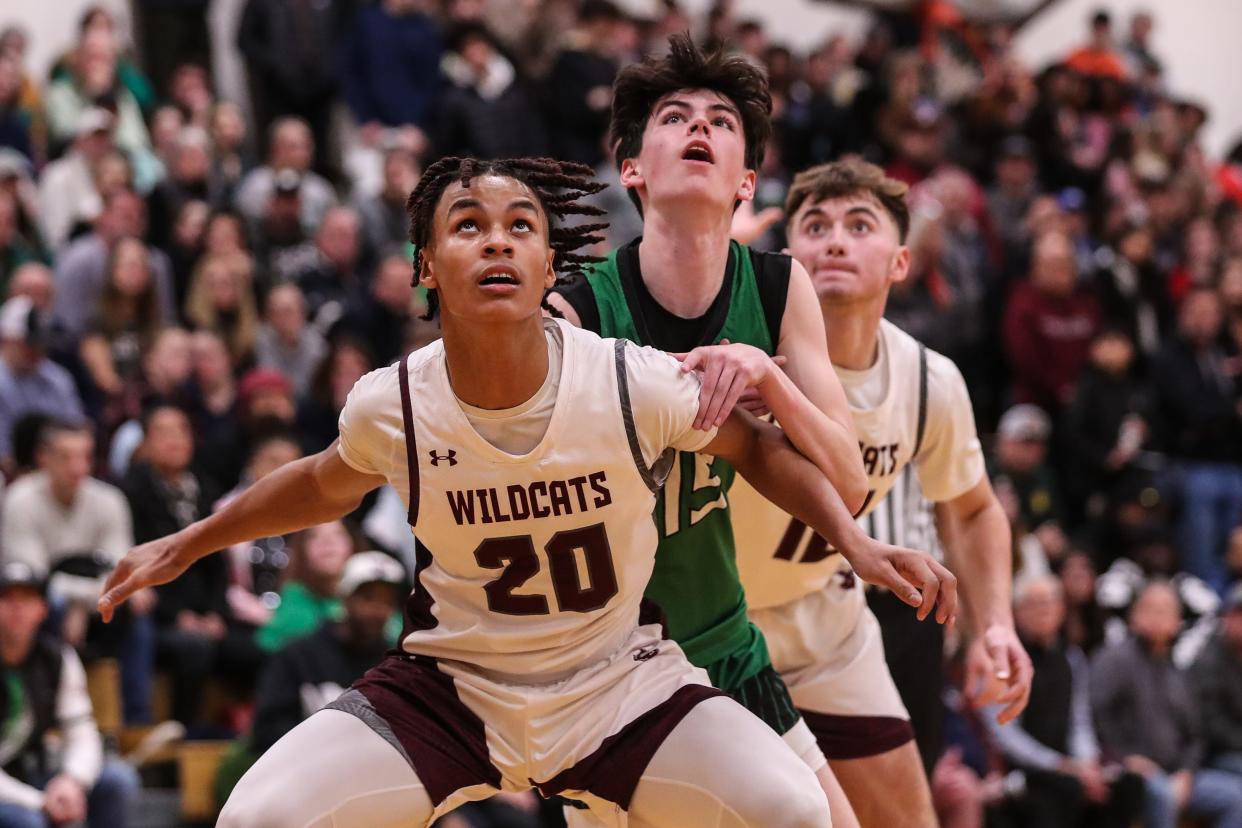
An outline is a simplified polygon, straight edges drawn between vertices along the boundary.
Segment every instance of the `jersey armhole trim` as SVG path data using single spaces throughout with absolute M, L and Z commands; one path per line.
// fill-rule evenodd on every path
M 670 450 L 665 452 L 652 468 L 647 467 L 643 456 L 634 418 L 629 390 L 625 355 L 626 341 L 618 338 L 614 343 L 614 352 L 620 408 L 628 442 L 633 461 L 644 483 L 652 493 L 657 493 L 663 485 L 675 453 Z
M 792 267 L 792 258 L 782 254 L 763 253 L 748 248 L 764 317 L 772 342 L 773 354 L 778 350 L 783 319 L 786 310 Z
M 917 425 L 915 445 L 911 457 L 911 463 L 918 457 L 923 443 L 926 425 L 928 404 L 928 368 L 926 346 L 919 342 L 919 380 Z
M 408 524 L 412 527 L 416 525 L 419 512 L 420 498 L 420 484 L 416 442 L 409 382 L 408 369 L 409 354 L 405 354 L 400 361 L 399 381 L 405 439 L 409 484 L 409 507 L 407 515 Z

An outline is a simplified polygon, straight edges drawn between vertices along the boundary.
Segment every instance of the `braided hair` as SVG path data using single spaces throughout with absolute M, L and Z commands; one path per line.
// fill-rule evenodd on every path
M 432 241 L 435 210 L 444 192 L 452 183 L 457 182 L 468 188 L 473 177 L 492 175 L 510 178 L 525 184 L 534 194 L 548 221 L 550 247 L 555 251 L 554 264 L 558 283 L 563 283 L 581 271 L 582 266 L 601 261 L 601 257 L 575 252 L 582 248 L 605 240 L 598 233 L 608 227 L 607 223 L 584 223 L 564 227 L 563 220 L 570 216 L 601 217 L 606 213 L 599 208 L 581 202 L 582 198 L 601 192 L 607 185 L 596 180 L 592 168 L 584 164 L 545 158 L 522 158 L 484 161 L 471 158 L 446 157 L 430 165 L 407 200 L 406 209 L 409 220 L 409 237 L 415 248 L 413 263 L 413 284 L 417 285 L 423 262 L 423 252 Z M 428 309 L 423 319 L 433 319 L 438 311 L 438 300 L 435 290 L 428 291 Z M 555 315 L 561 315 L 544 300 L 543 307 Z

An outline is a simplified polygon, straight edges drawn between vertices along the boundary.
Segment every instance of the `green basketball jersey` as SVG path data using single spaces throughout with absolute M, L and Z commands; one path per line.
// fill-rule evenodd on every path
M 682 452 L 678 457 L 657 500 L 654 516 L 659 536 L 657 557 L 646 595 L 664 610 L 671 636 L 681 646 L 692 663 L 707 669 L 717 687 L 728 691 L 771 664 L 762 635 L 748 620 L 745 599 L 737 568 L 727 494 L 736 472 L 727 461 L 707 455 Z M 783 267 L 787 286 L 788 258 L 753 252 L 741 244 L 731 242 L 728 271 L 722 288 L 725 311 L 708 324 L 705 345 L 727 340 L 751 344 L 773 355 L 777 338 L 769 323 L 756 274 L 756 265 Z M 595 299 L 601 336 L 625 338 L 640 344 L 661 347 L 661 337 L 653 332 L 641 311 L 638 291 L 645 291 L 638 268 L 637 244 L 620 248 L 585 274 Z

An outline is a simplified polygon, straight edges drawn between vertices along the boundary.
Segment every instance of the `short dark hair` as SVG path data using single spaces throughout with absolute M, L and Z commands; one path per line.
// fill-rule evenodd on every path
M 744 58 L 717 48 L 706 51 L 700 49 L 686 32 L 670 36 L 668 56 L 657 59 L 650 58 L 622 69 L 614 83 L 609 139 L 614 149 L 614 159 L 619 168 L 623 159 L 636 157 L 642 149 L 643 133 L 656 104 L 667 95 L 680 90 L 707 90 L 717 93 L 734 104 L 740 113 L 745 144 L 745 163 L 748 169 L 758 170 L 773 129 L 770 121 L 772 101 L 767 79 L 763 71 Z M 641 210 L 636 193 L 630 190 L 628 196 Z
M 900 241 L 905 242 L 910 226 L 910 213 L 906 198 L 908 187 L 905 183 L 887 176 L 880 167 L 856 158 L 848 158 L 843 160 L 819 165 L 798 173 L 788 191 L 785 208 L 786 215 L 791 218 L 804 203 L 866 195 L 876 201 L 893 220 L 897 228 Z
M 87 421 L 58 418 L 52 418 L 41 424 L 38 430 L 37 448 L 41 449 L 49 447 L 58 436 L 66 434 L 86 434 L 94 437 L 94 430 Z
M 571 226 L 557 226 L 567 216 L 600 217 L 605 211 L 592 205 L 581 203 L 581 199 L 602 191 L 607 186 L 595 180 L 593 168 L 583 164 L 544 158 L 527 158 L 495 160 L 449 157 L 437 161 L 427 169 L 407 201 L 406 209 L 409 220 L 409 238 L 415 249 L 413 261 L 413 282 L 416 286 L 422 267 L 423 252 L 432 243 L 435 210 L 443 194 L 452 183 L 457 182 L 468 188 L 473 178 L 489 175 L 503 176 L 521 182 L 531 189 L 548 221 L 549 245 L 555 253 L 554 269 L 565 276 L 577 272 L 582 265 L 600 261 L 599 257 L 576 252 L 581 248 L 605 240 L 597 233 L 609 227 L 606 223 L 584 223 Z M 424 319 L 433 319 L 439 310 L 436 291 L 430 290 L 427 297 L 428 309 Z

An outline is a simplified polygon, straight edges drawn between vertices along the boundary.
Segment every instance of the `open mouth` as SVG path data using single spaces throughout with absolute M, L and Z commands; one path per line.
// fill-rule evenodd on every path
M 507 266 L 502 266 L 498 267 L 492 267 L 485 270 L 482 277 L 479 281 L 480 286 L 503 285 L 511 285 L 515 286 L 519 284 L 516 271 Z
M 696 161 L 710 164 L 714 162 L 710 146 L 703 142 L 696 142 L 689 144 L 683 152 L 682 159 L 685 160 Z

